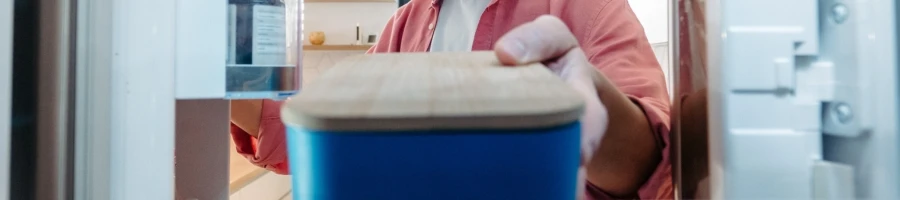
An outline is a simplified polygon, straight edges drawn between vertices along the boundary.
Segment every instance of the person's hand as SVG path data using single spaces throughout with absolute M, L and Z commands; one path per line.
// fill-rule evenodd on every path
M 600 101 L 597 88 L 604 88 L 600 86 L 609 83 L 601 73 L 594 68 L 580 48 L 578 42 L 567 26 L 558 17 L 546 15 L 540 17 L 533 21 L 522 25 L 505 34 L 495 45 L 495 52 L 500 62 L 506 65 L 518 65 L 538 62 L 542 62 L 552 71 L 560 76 L 576 90 L 583 95 L 586 105 L 584 114 L 581 119 L 582 132 L 581 155 L 582 166 L 579 172 L 578 193 L 579 199 L 583 199 L 585 184 L 585 172 L 584 165 L 590 162 L 594 152 L 598 147 L 608 125 L 607 111 Z

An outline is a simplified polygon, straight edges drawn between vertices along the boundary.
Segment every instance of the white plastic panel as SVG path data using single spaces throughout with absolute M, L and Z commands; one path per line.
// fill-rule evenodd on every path
M 780 0 L 740 0 L 736 1 L 722 1 L 721 8 L 714 9 L 723 11 L 721 19 L 728 25 L 721 27 L 726 29 L 743 28 L 760 30 L 760 32 L 777 32 L 785 30 L 795 31 L 799 33 L 790 38 L 798 42 L 798 47 L 796 51 L 798 55 L 812 55 L 818 53 L 818 17 L 817 0 L 792 0 L 788 1 Z
M 227 0 L 182 0 L 177 2 L 176 15 L 176 71 L 175 75 L 176 97 L 180 99 L 222 99 L 225 95 L 226 74 L 225 70 L 227 50 L 226 50 Z
M 12 88 L 11 74 L 12 72 L 12 56 L 13 0 L 0 0 L 0 174 L 4 174 L 0 178 L 0 200 L 4 200 L 9 198 L 9 177 L 5 174 L 9 174 L 11 146 L 10 142 L 10 133 Z
M 731 71 L 727 76 L 730 84 L 730 90 L 745 91 L 774 91 L 780 89 L 793 89 L 793 75 L 794 47 L 792 37 L 801 33 L 799 29 L 759 27 L 735 27 L 726 28 L 728 43 L 725 48 L 722 55 L 733 59 L 726 59 L 723 64 L 728 66 Z M 786 65 L 790 66 L 790 70 L 779 69 Z M 791 88 L 784 88 L 778 86 L 791 86 Z
M 793 99 L 780 97 L 773 95 L 761 95 L 750 93 L 735 93 L 729 95 L 731 102 L 725 106 L 729 112 L 725 113 L 727 121 L 732 129 L 761 129 L 780 128 L 793 130 L 814 131 L 818 131 L 821 123 L 820 114 L 821 105 L 817 102 L 809 101 L 810 102 L 797 101 Z M 753 105 L 765 105 L 765 108 L 761 108 Z
M 864 32 L 866 13 L 859 8 L 858 1 L 834 0 L 823 0 L 819 6 L 821 14 L 821 48 L 820 61 L 832 63 L 833 72 L 831 86 L 834 95 L 827 99 L 823 99 L 829 102 L 828 106 L 832 106 L 825 113 L 824 132 L 833 135 L 848 137 L 855 137 L 862 133 L 865 127 L 862 123 L 868 121 L 869 116 L 866 104 L 861 104 L 861 99 L 870 97 L 861 94 L 874 88 L 863 85 L 866 81 L 862 81 L 866 75 L 863 70 L 868 67 L 860 65 L 864 62 L 862 52 L 866 47 L 862 46 L 862 41 L 867 40 L 867 36 Z M 834 110 L 838 104 L 852 110 L 853 115 L 849 120 L 841 121 Z M 835 13 L 838 8 L 844 13 L 840 18 Z
M 846 184 L 854 181 L 853 170 L 852 166 L 832 162 L 822 161 L 817 161 L 814 165 L 814 184 L 813 199 L 855 199 L 855 186 L 852 184 Z
M 113 52 L 111 78 L 111 108 L 110 163 L 110 199 L 151 200 L 172 199 L 174 195 L 174 142 L 175 96 L 176 8 L 178 0 L 155 0 L 153 1 L 96 1 L 94 2 L 112 4 L 112 46 Z
M 898 90 L 898 79 L 897 6 L 895 1 L 884 0 L 856 1 L 847 0 L 745 1 L 710 0 L 707 5 L 708 13 L 710 81 L 710 151 L 711 199 L 812 199 L 818 197 L 826 199 L 900 199 L 897 187 L 900 183 L 900 137 L 898 133 Z M 833 111 L 831 105 L 849 104 L 851 108 Z M 853 116 L 843 122 L 835 123 L 835 116 Z
M 112 144 L 110 140 L 112 134 L 111 129 L 112 124 L 117 121 L 112 119 L 111 81 L 112 61 L 114 56 L 111 39 L 113 34 L 113 5 L 101 3 L 94 1 L 77 1 L 76 44 L 75 57 L 76 66 L 74 71 L 75 75 L 75 114 L 74 118 L 75 128 L 74 144 L 75 164 L 73 200 L 83 200 L 110 199 L 111 168 L 115 166 L 110 163 L 111 148 Z
M 712 199 L 809 199 L 813 191 L 812 178 L 814 161 L 822 158 L 821 145 L 821 108 L 820 99 L 808 90 L 808 84 L 798 81 L 814 79 L 798 73 L 798 63 L 808 64 L 801 56 L 817 55 L 819 49 L 817 0 L 778 1 L 774 0 L 752 1 L 731 1 L 720 0 L 707 2 L 709 32 L 710 100 L 710 164 Z
M 900 184 L 900 128 L 900 105 L 899 93 L 900 89 L 900 74 L 898 58 L 900 45 L 898 28 L 898 11 L 900 11 L 900 5 L 895 0 L 871 0 L 862 2 L 861 8 L 866 9 L 865 19 L 877 19 L 879 23 L 869 23 L 864 26 L 867 40 L 862 40 L 861 45 L 867 47 L 860 50 L 861 60 L 861 66 L 869 66 L 862 69 L 860 73 L 868 76 L 860 79 L 869 81 L 864 86 L 869 85 L 871 89 L 864 91 L 861 95 L 871 97 L 869 102 L 863 103 L 864 107 L 870 115 L 865 117 L 871 119 L 872 126 L 871 151 L 877 153 L 858 163 L 853 164 L 866 166 L 872 168 L 863 168 L 859 170 L 870 170 L 871 176 L 863 180 L 869 183 L 866 191 L 871 199 L 900 199 L 900 190 L 897 189 Z
M 725 188 L 727 192 L 726 199 L 809 199 L 813 187 L 809 187 L 812 174 L 811 169 L 812 161 L 809 156 L 809 146 L 818 141 L 809 141 L 807 135 L 818 135 L 818 132 L 799 132 L 788 129 L 745 129 L 743 130 L 732 130 L 728 133 L 730 137 L 726 150 L 729 155 L 741 155 L 729 157 L 727 163 Z
M 841 137 L 829 137 L 825 142 L 826 157 L 831 161 L 848 164 L 854 167 L 856 190 L 856 196 L 860 199 L 900 199 L 900 142 L 900 115 L 900 99 L 898 95 L 900 85 L 898 73 L 898 46 L 897 17 L 898 6 L 895 0 L 869 0 L 867 1 L 844 1 L 855 3 L 860 12 L 850 15 L 859 19 L 857 32 L 861 37 L 856 40 L 858 47 L 855 60 L 860 64 L 852 67 L 857 70 L 859 85 L 858 92 L 862 112 L 857 112 L 864 127 L 869 126 L 870 130 L 856 137 L 849 138 Z

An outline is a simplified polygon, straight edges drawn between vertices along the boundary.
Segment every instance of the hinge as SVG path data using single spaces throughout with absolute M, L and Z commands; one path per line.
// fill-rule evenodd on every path
M 862 99 L 869 90 L 862 84 L 860 76 L 865 74 L 859 71 L 864 68 L 859 59 L 860 41 L 866 39 L 860 31 L 859 22 L 862 15 L 856 11 L 855 1 L 835 0 L 822 0 L 819 6 L 820 11 L 819 20 L 820 24 L 821 52 L 817 60 L 822 63 L 830 63 L 832 71 L 830 77 L 822 77 L 824 82 L 828 82 L 833 91 L 827 96 L 823 96 L 823 107 L 822 129 L 825 134 L 844 137 L 857 137 L 867 129 L 865 115 L 860 113 L 871 110 L 861 103 Z

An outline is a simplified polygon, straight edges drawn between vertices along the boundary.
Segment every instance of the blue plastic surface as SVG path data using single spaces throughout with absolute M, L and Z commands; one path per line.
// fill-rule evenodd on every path
M 504 200 L 566 200 L 575 199 L 577 171 L 580 160 L 580 124 L 573 124 L 547 129 L 508 131 L 455 131 L 342 133 L 310 131 L 295 127 L 288 127 L 287 134 L 290 164 L 293 184 L 293 199 L 298 200 Z

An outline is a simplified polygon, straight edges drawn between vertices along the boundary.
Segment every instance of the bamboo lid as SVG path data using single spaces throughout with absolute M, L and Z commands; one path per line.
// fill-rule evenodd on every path
M 300 94 L 287 100 L 282 109 L 282 119 L 286 125 L 321 131 L 391 131 L 414 130 L 507 129 L 543 128 L 567 124 L 577 121 L 583 111 L 584 103 L 581 96 L 541 64 L 511 67 L 501 65 L 492 52 L 469 52 L 465 53 L 408 53 L 378 54 L 354 56 L 341 61 L 314 81 L 304 86 Z

